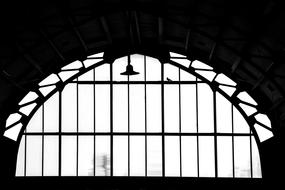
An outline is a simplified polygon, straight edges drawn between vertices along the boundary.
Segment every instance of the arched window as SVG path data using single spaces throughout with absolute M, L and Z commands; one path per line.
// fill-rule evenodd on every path
M 149 176 L 200 177 L 261 178 L 262 174 L 258 148 L 259 144 L 272 136 L 270 121 L 266 115 L 259 113 L 256 102 L 246 92 L 238 90 L 236 83 L 223 74 L 218 74 L 214 72 L 213 68 L 199 61 L 189 61 L 185 56 L 171 52 L 169 61 L 163 62 L 151 57 L 136 54 L 116 59 L 114 62 L 106 62 L 101 53 L 90 56 L 84 61 L 76 61 L 62 68 L 60 73 L 52 74 L 40 83 L 38 89 L 28 94 L 19 104 L 19 111 L 13 114 L 7 119 L 5 136 L 18 141 L 19 147 L 17 163 L 16 176 Z M 136 75 L 126 75 L 125 71 L 128 64 L 132 65 Z

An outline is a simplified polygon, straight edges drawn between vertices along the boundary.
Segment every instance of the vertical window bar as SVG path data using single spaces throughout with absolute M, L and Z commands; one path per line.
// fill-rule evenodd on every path
M 62 137 L 61 139 L 62 129 L 62 116 L 61 118 L 62 114 L 62 91 L 59 91 L 59 143 L 58 147 L 59 145 L 58 154 L 59 158 L 58 163 L 59 161 L 58 170 L 58 175 L 61 176 L 61 151 L 62 153 L 61 148 L 62 147 L 61 144 Z
M 233 174 L 233 178 L 235 178 L 235 165 L 234 150 L 234 120 L 233 109 L 233 105 L 231 105 L 231 115 L 232 123 L 231 121 L 232 125 L 232 164 Z
M 198 105 L 198 80 L 196 76 L 196 81 L 195 85 L 196 89 L 196 131 L 197 135 L 196 138 L 197 144 L 196 142 L 197 148 L 197 177 L 201 176 L 199 174 L 199 138 L 198 140 L 199 136 L 198 138 L 199 126 L 199 122 L 198 118 L 199 114 L 198 110 L 199 112 Z
M 110 176 L 113 176 L 113 63 L 110 63 L 110 82 L 111 80 L 110 85 L 110 142 L 111 140 L 110 145 Z
M 182 151 L 181 144 L 181 86 L 180 82 L 181 78 L 180 76 L 181 70 L 182 69 L 178 68 L 179 72 L 179 86 L 178 84 L 179 90 L 179 150 L 180 156 L 179 154 L 180 159 L 179 157 L 180 161 L 179 159 L 180 165 L 179 165 L 180 167 L 180 177 L 182 177 L 182 154 L 181 149 Z
M 162 119 L 162 176 L 165 177 L 165 142 L 164 125 L 164 63 L 161 62 L 161 109 L 162 113 L 161 111 Z
M 129 136 L 130 128 L 130 99 L 129 95 L 130 91 L 129 87 L 130 89 L 129 79 L 129 75 L 127 75 L 128 84 L 127 85 L 127 96 L 128 102 L 127 100 L 128 104 L 128 176 L 130 176 L 130 134 Z M 128 55 L 128 59 L 130 59 L 130 55 Z M 130 63 L 130 60 L 129 61 Z
M 25 138 L 24 153 L 24 175 L 25 177 L 27 172 L 26 171 L 27 166 L 26 168 L 27 158 L 27 135 L 25 134 L 24 138 Z
M 93 151 L 94 151 L 93 154 L 93 176 L 95 176 L 96 164 L 96 135 L 95 137 L 96 129 L 96 91 L 95 86 L 96 86 L 94 82 L 93 87 L 93 99 L 94 103 L 93 101 L 94 105 L 93 103 L 94 115 L 93 121 L 94 127 L 94 131 L 93 146 L 94 144 Z M 95 81 L 95 69 L 93 69 L 93 81 Z
M 253 177 L 253 162 L 252 153 L 253 155 L 252 150 L 252 141 L 251 134 L 252 136 L 252 132 L 250 129 L 250 136 L 249 134 L 250 144 L 250 174 L 252 179 Z
M 78 176 L 78 156 L 79 158 L 78 149 L 78 138 L 79 134 L 78 136 L 79 128 L 79 113 L 78 106 L 79 108 L 78 104 L 79 106 L 78 87 L 79 86 L 77 82 L 76 84 L 76 106 L 77 104 L 76 111 L 77 109 L 76 114 L 77 122 L 76 131 L 77 129 L 76 141 L 76 176 Z M 77 80 L 78 82 L 78 79 Z
M 213 91 L 213 102 L 214 106 L 213 104 L 214 109 L 213 107 L 214 121 L 214 146 L 215 162 L 215 176 L 217 179 L 218 175 L 218 157 L 217 153 L 218 155 L 217 148 L 217 121 L 216 116 L 217 118 L 216 111 L 216 93 L 217 92 Z
M 42 164 L 41 162 L 42 166 L 42 177 L 44 174 L 44 103 L 42 106 Z
M 145 133 L 147 134 L 147 98 L 146 83 L 146 57 L 144 54 L 144 83 L 145 81 L 144 88 L 144 95 L 145 111 Z M 146 134 L 145 137 L 145 176 L 147 176 L 147 136 Z

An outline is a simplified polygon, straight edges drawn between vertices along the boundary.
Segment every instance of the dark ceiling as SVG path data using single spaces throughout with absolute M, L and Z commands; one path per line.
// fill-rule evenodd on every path
M 0 122 L 4 123 L 9 113 L 16 110 L 19 100 L 49 74 L 58 70 L 64 65 L 77 59 L 83 59 L 91 53 L 105 51 L 107 55 L 116 57 L 135 52 L 158 56 L 169 50 L 185 54 L 191 59 L 199 59 L 214 67 L 217 72 L 223 72 L 237 81 L 239 89 L 246 90 L 257 99 L 262 110 L 274 118 L 276 132 L 280 126 L 280 122 L 285 119 L 285 106 L 284 102 L 285 82 L 285 47 L 285 12 L 280 2 L 271 0 L 234 1 L 224 0 L 163 0 L 159 1 L 149 0 L 132 0 L 77 1 L 55 1 L 11 1 L 7 4 L 1 2 L 0 69 Z

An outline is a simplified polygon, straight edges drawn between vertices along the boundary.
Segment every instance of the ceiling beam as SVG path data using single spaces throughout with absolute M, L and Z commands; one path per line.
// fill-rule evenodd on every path
M 108 24 L 105 17 L 103 16 L 101 17 L 99 18 L 101 19 L 99 19 L 102 26 L 104 32 L 106 36 L 108 43 L 112 44 L 110 43 L 112 43 L 112 38 Z
M 137 11 L 134 11 L 133 14 L 135 23 L 136 33 L 137 34 L 136 37 L 137 35 L 138 44 L 141 44 L 141 35 L 139 23 L 138 15 Z

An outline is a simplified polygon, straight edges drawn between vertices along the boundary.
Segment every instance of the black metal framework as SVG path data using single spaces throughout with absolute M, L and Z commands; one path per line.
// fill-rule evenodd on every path
M 44 119 L 44 105 L 42 109 L 42 131 L 38 132 L 34 132 L 22 131 L 24 142 L 24 163 L 23 176 L 27 176 L 27 141 L 28 137 L 41 137 L 41 176 L 45 176 L 44 171 L 45 137 L 51 136 L 58 138 L 58 173 L 53 175 L 61 176 L 65 176 L 62 172 L 62 154 L 63 146 L 62 144 L 65 137 L 75 137 L 76 141 L 76 160 L 75 173 L 71 175 L 79 176 L 79 139 L 82 137 L 93 137 L 93 169 L 92 174 L 96 177 L 96 164 L 98 161 L 96 157 L 96 138 L 100 137 L 105 137 L 109 139 L 109 149 L 110 163 L 104 166 L 107 171 L 109 167 L 110 172 L 105 172 L 105 175 L 116 176 L 121 176 L 114 173 L 114 146 L 116 143 L 114 139 L 118 137 L 126 138 L 127 142 L 127 171 L 126 176 L 137 176 L 131 174 L 131 138 L 143 137 L 144 141 L 144 172 L 138 176 L 154 176 L 149 174 L 150 168 L 149 162 L 152 161 L 147 157 L 152 153 L 147 149 L 151 147 L 147 140 L 153 137 L 159 139 L 161 160 L 161 169 L 158 176 L 193 177 L 261 177 L 261 171 L 257 168 L 253 168 L 253 162 L 260 167 L 259 160 L 253 160 L 253 154 L 257 155 L 259 150 L 252 146 L 259 146 L 259 142 L 255 129 L 249 125 L 251 129 L 248 128 L 248 132 L 236 132 L 234 120 L 235 114 L 234 110 L 238 111 L 244 118 L 246 115 L 241 108 L 232 103 L 230 109 L 231 123 L 229 132 L 219 132 L 217 128 L 217 93 L 230 100 L 226 94 L 214 85 L 213 85 L 202 76 L 196 73 L 190 68 L 186 68 L 170 60 L 169 63 L 160 62 L 160 80 L 147 80 L 147 57 L 143 55 L 144 73 L 143 80 L 130 80 L 129 75 L 126 81 L 118 81 L 114 80 L 114 74 L 113 63 L 100 62 L 89 69 L 93 69 L 93 75 L 92 80 L 85 81 L 80 81 L 77 77 L 88 71 L 80 72 L 69 80 L 67 80 L 67 84 L 74 84 L 76 92 L 76 130 L 73 132 L 63 132 L 62 127 L 62 115 L 63 97 L 62 93 L 65 88 L 61 88 L 58 94 L 58 130 L 54 132 L 45 132 Z M 94 115 L 93 120 L 93 131 L 83 132 L 79 130 L 79 86 L 92 86 L 93 95 L 94 99 L 93 110 Z M 130 109 L 130 87 L 135 85 L 143 87 L 144 104 L 144 131 L 140 132 L 132 132 L 130 128 L 130 119 L 132 112 Z M 96 132 L 96 113 L 101 111 L 96 106 L 96 88 L 98 85 L 109 86 L 110 118 L 109 131 L 105 132 Z M 114 112 L 114 96 L 116 96 L 116 92 L 114 92 L 114 86 L 127 86 L 127 131 L 119 132 L 114 131 L 114 114 L 119 114 Z M 182 126 L 183 122 L 182 115 L 182 107 L 183 101 L 181 92 L 185 86 L 190 86 L 194 88 L 195 100 L 195 105 L 190 105 L 195 108 L 196 127 L 195 131 L 189 132 L 182 131 Z M 161 128 L 158 132 L 148 131 L 148 90 L 149 85 L 158 87 L 160 91 Z M 178 105 L 177 115 L 178 115 L 177 131 L 173 132 L 166 131 L 165 124 L 167 124 L 165 112 L 169 99 L 165 101 L 165 89 L 172 86 L 177 87 Z M 212 95 L 212 122 L 213 128 L 206 132 L 200 131 L 201 112 L 199 107 L 201 94 L 198 88 L 204 88 L 200 85 L 206 85 L 211 87 L 208 95 Z M 231 167 L 231 173 L 226 176 L 219 173 L 220 168 L 218 148 L 218 143 L 222 138 L 226 138 L 230 140 L 231 144 Z M 250 166 L 248 168 L 250 172 L 244 176 L 238 172 L 235 160 L 236 154 L 236 145 L 242 139 L 248 140 L 248 153 Z M 173 142 L 178 140 L 178 173 L 168 173 L 169 168 L 166 163 L 167 157 L 168 147 L 171 142 L 171 137 Z M 212 174 L 207 173 L 203 168 L 203 163 L 205 163 L 205 151 L 201 146 L 207 141 L 211 141 L 213 146 L 212 148 L 213 164 Z M 189 171 L 184 170 L 185 164 L 184 152 L 190 144 L 185 143 L 182 139 L 197 143 L 191 148 L 197 149 L 190 154 L 196 161 L 195 168 L 191 168 Z M 106 64 L 110 66 L 110 73 L 109 80 L 99 81 L 94 80 L 96 76 L 95 72 L 96 68 Z M 174 69 L 177 69 L 178 76 L 177 80 L 169 78 L 165 73 L 165 65 L 172 65 Z M 195 80 L 181 80 L 181 72 L 183 71 L 195 76 Z M 257 150 L 257 152 L 253 153 L 253 149 Z M 49 94 L 48 98 L 53 96 Z

